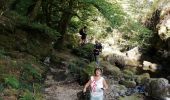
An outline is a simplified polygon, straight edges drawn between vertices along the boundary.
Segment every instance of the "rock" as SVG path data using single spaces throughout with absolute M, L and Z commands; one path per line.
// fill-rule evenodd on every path
M 124 70 L 123 71 L 123 78 L 124 76 L 125 80 L 129 80 L 127 81 L 132 80 L 134 79 L 134 73 L 131 71 L 126 69 Z
M 149 70 L 149 66 L 153 65 L 152 64 L 151 62 L 147 61 L 143 61 L 143 70 Z
M 140 65 L 139 61 L 132 59 L 127 59 L 126 57 L 125 62 L 125 64 L 126 66 L 137 67 Z
M 46 78 L 48 80 L 52 80 L 53 78 L 53 76 L 51 75 L 47 75 Z
M 134 81 L 128 81 L 124 80 L 123 82 L 122 80 L 122 85 L 126 86 L 128 88 L 135 88 L 136 86 L 136 82 Z
M 125 60 L 124 56 L 116 54 L 112 54 L 114 55 L 108 56 L 108 62 L 109 60 L 110 64 L 115 65 L 120 68 L 123 68 L 125 65 Z
M 112 75 L 114 77 L 120 77 L 121 72 L 119 68 L 110 64 L 109 62 L 104 61 L 100 63 L 100 65 L 103 69 L 103 74 L 106 75 Z
M 139 61 L 141 57 L 141 53 L 139 49 L 139 47 L 134 47 L 134 48 L 126 52 L 126 56 L 130 59 L 134 61 Z
M 147 86 L 148 94 L 154 98 L 158 98 L 159 99 L 165 97 L 166 97 L 167 93 L 167 89 L 166 89 L 168 85 L 168 80 L 163 78 L 158 78 L 160 79 L 154 79 L 150 80 L 149 86 L 148 88 Z
M 166 35 L 167 31 L 166 26 L 160 26 L 159 30 L 158 31 L 158 35 L 159 35 L 161 39 L 165 39 L 166 37 Z
M 116 100 L 114 99 L 113 98 L 121 96 L 125 96 L 125 94 L 127 90 L 127 88 L 123 85 L 117 85 L 113 84 L 112 86 L 111 84 L 109 91 L 106 91 L 107 95 L 106 96 L 106 100 Z
M 160 67 L 162 66 L 154 63 L 152 63 L 148 61 L 143 61 L 143 70 L 150 70 L 148 71 L 154 72 L 160 70 L 161 70 L 162 67 Z
M 146 73 L 139 75 L 138 77 L 137 75 L 136 81 L 137 83 L 143 85 L 149 78 L 150 80 L 150 75 L 147 73 Z
M 50 62 L 50 57 L 45 57 L 45 59 L 43 63 L 48 66 L 49 66 Z

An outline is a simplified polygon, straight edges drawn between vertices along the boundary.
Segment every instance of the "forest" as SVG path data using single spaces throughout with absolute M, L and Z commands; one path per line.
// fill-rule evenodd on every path
M 93 75 L 96 68 L 101 68 L 101 75 L 108 85 L 108 89 L 104 90 L 103 91 L 104 100 L 170 100 L 170 66 L 170 0 L 0 0 L 0 100 L 94 100 L 90 98 L 92 92 L 90 87 L 87 92 L 83 93 L 84 86 Z M 95 46 L 99 44 L 101 45 L 100 50 Z M 95 50 L 99 53 L 97 55 Z

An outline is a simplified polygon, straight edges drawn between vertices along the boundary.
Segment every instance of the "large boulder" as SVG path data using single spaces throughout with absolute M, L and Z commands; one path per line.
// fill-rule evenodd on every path
M 161 70 L 161 65 L 154 63 L 152 63 L 148 61 L 143 61 L 143 70 L 148 70 L 152 72 L 158 71 Z
M 169 86 L 168 81 L 168 80 L 163 78 L 160 78 L 156 79 L 151 79 L 147 82 L 149 83 L 146 87 L 147 92 L 148 90 L 148 94 L 154 98 L 161 99 L 167 96 L 167 87 Z
M 103 58 L 106 58 L 104 59 L 108 61 L 113 65 L 115 65 L 119 67 L 120 68 L 124 68 L 125 66 L 138 67 L 140 64 L 139 59 L 140 61 L 141 54 L 138 49 L 138 47 L 135 48 L 125 53 L 120 52 L 116 52 L 111 55 L 108 55 Z
M 136 61 L 140 60 L 141 56 L 141 51 L 140 53 L 139 47 L 136 47 L 126 52 L 126 56 L 130 59 L 134 59 L 132 60 Z
M 123 85 L 117 84 L 113 84 L 111 86 L 110 84 L 110 88 L 106 91 L 107 96 L 106 94 L 105 98 L 107 100 L 118 100 L 116 99 L 120 96 L 125 96 L 127 91 L 127 88 Z
M 125 57 L 122 55 L 116 54 L 112 54 L 114 55 L 110 55 L 107 57 L 107 61 L 111 62 L 110 63 L 110 64 L 118 66 L 120 68 L 126 67 L 125 66 Z

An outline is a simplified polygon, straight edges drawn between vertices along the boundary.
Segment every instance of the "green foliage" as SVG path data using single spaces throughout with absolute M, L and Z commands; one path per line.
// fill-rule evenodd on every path
M 43 33 L 47 34 L 50 38 L 56 38 L 57 39 L 60 35 L 60 33 L 56 31 L 56 30 L 49 27 L 45 24 L 37 23 L 31 23 L 30 26 L 32 29 L 36 29 Z
M 81 70 L 80 67 L 78 67 L 75 63 L 71 63 L 69 66 L 69 68 L 70 72 L 74 74 L 78 74 L 80 71 Z
M 28 63 L 25 63 L 23 66 L 23 72 L 22 79 L 25 80 L 29 80 L 29 78 L 31 82 L 33 79 L 36 80 L 40 81 L 41 79 L 41 74 L 34 68 L 32 64 Z
M 28 89 L 29 91 L 33 91 L 33 87 L 32 83 L 29 83 L 21 80 L 20 83 L 20 89 L 23 90 Z
M 109 21 L 111 26 L 114 28 L 118 29 L 119 31 L 123 33 L 123 36 L 126 41 L 126 43 L 122 45 L 125 46 L 131 47 L 138 46 L 144 46 L 142 47 L 147 48 L 150 44 L 149 38 L 153 35 L 151 31 L 146 28 L 139 22 L 136 21 L 138 20 L 134 20 L 133 17 L 129 17 L 129 15 L 123 11 L 123 9 L 119 3 L 115 1 L 114 1 L 111 3 L 108 2 L 104 0 L 97 0 L 99 1 L 91 0 L 84 0 L 86 1 L 81 1 L 83 2 L 91 4 L 99 10 L 103 15 Z M 108 35 L 102 34 L 103 36 L 101 37 L 104 37 Z M 134 9 L 136 10 L 135 7 Z M 140 8 L 143 9 L 145 8 Z M 133 3 L 132 1 L 131 3 Z
M 18 99 L 21 100 L 44 100 L 43 95 L 42 97 L 41 91 L 42 85 L 37 83 L 33 83 L 33 85 L 32 90 L 25 88 L 23 93 L 22 93 L 20 98 Z M 33 92 L 32 93 L 32 91 L 33 91 Z M 33 95 L 33 93 L 34 93 L 34 94 Z
M 32 31 L 30 30 L 37 32 L 43 33 L 47 35 L 51 38 L 54 39 L 58 39 L 60 37 L 60 33 L 58 32 L 57 31 L 57 30 L 50 27 L 45 24 L 44 24 L 37 22 L 30 22 L 28 17 L 26 16 L 21 15 L 14 11 L 10 11 L 8 14 L 8 16 L 12 18 L 14 21 L 15 19 L 16 25 L 16 26 L 26 30 Z
M 127 20 L 127 22 L 123 23 L 125 24 L 121 26 L 120 29 L 124 34 L 123 33 L 124 39 L 125 39 L 130 43 L 127 43 L 133 47 L 136 46 L 143 46 L 144 48 L 149 46 L 150 44 L 150 40 L 149 40 L 153 35 L 153 34 L 150 30 L 146 28 L 138 22 L 135 22 L 131 20 Z
M 5 80 L 5 84 L 11 86 L 13 88 L 17 88 L 15 89 L 19 88 L 19 82 L 16 78 L 16 77 L 11 75 L 7 75 L 5 79 L 3 80 Z
M 105 1 L 106 0 L 96 0 L 98 1 L 94 0 L 87 0 L 83 1 L 91 4 L 92 4 L 103 14 L 105 18 L 109 20 L 111 22 L 111 26 L 115 28 L 116 28 L 123 24 L 125 14 L 122 9 L 120 5 L 116 2 L 113 4 L 110 3 Z
M 84 68 L 85 73 L 86 73 L 90 76 L 94 75 L 94 71 L 96 66 L 96 62 L 91 62 L 89 65 Z
M 25 91 L 21 97 L 20 96 L 19 100 L 35 100 L 33 95 L 29 90 L 25 90 Z
M 26 15 L 29 7 L 30 6 L 33 4 L 33 0 L 19 0 L 19 1 L 16 6 L 15 10 L 19 13 L 23 15 Z
M 72 52 L 78 56 L 86 58 L 89 58 L 91 53 L 92 53 L 94 46 L 94 44 L 89 43 L 87 44 L 83 45 L 85 46 L 79 46 L 81 47 L 74 48 Z

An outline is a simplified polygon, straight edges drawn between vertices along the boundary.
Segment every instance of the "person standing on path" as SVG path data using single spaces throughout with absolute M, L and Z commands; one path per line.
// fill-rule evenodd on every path
M 100 43 L 97 41 L 95 41 L 94 50 L 93 49 L 94 60 L 95 60 L 97 65 L 99 66 L 99 55 L 101 51 L 102 53 L 102 47 L 101 43 Z
M 80 29 L 79 33 L 81 36 L 81 38 L 82 42 L 81 40 L 81 45 L 84 45 L 86 42 L 87 33 L 86 33 L 87 31 L 87 27 L 85 25 L 84 27 Z
M 108 89 L 108 86 L 104 78 L 101 76 L 102 72 L 101 68 L 97 68 L 94 70 L 94 74 L 96 75 L 92 76 L 91 76 L 90 80 L 87 82 L 83 90 L 84 94 L 89 86 L 90 86 L 90 100 L 104 100 L 104 90 Z

